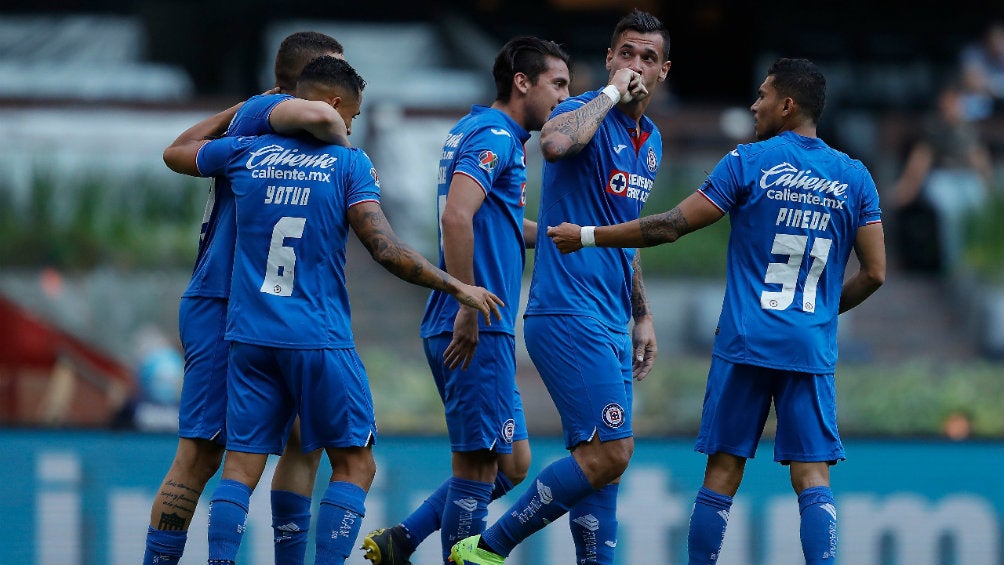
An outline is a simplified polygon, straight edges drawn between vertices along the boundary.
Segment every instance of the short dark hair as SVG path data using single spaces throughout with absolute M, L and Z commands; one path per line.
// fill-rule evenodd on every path
M 275 84 L 284 91 L 289 92 L 294 91 L 297 80 L 307 63 L 320 56 L 333 53 L 344 54 L 343 45 L 335 39 L 323 33 L 311 31 L 303 31 L 291 34 L 282 41 L 276 55 L 274 65 Z
M 655 16 L 650 13 L 635 9 L 632 12 L 622 18 L 617 24 L 612 35 L 611 42 L 611 49 L 616 49 L 618 41 L 623 33 L 628 30 L 636 31 L 642 33 L 659 33 L 662 37 L 664 42 L 663 53 L 663 59 L 668 61 L 670 52 L 670 38 L 668 30 L 662 22 Z
M 298 84 L 311 83 L 329 87 L 338 87 L 359 96 L 366 85 L 365 81 L 347 61 L 330 56 L 321 56 L 310 61 L 303 69 L 298 80 Z
M 528 77 L 532 84 L 536 84 L 540 75 L 548 69 L 548 57 L 556 58 L 568 64 L 570 59 L 568 53 L 557 43 L 531 36 L 519 36 L 508 41 L 502 48 L 496 58 L 493 68 L 493 74 L 496 86 L 496 99 L 502 102 L 508 102 L 512 96 L 513 79 L 516 73 L 523 73 Z
M 810 60 L 802 58 L 780 58 L 771 65 L 767 72 L 767 76 L 773 76 L 773 86 L 781 96 L 793 98 L 803 114 L 811 119 L 814 123 L 818 123 L 825 105 L 826 87 L 826 80 L 819 68 Z

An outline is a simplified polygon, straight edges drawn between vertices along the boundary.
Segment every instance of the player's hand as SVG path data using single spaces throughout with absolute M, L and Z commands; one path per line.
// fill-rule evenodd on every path
M 581 236 L 581 229 L 580 225 L 564 222 L 556 227 L 548 226 L 546 233 L 552 240 L 560 252 L 564 254 L 571 253 L 582 249 Z
M 464 283 L 460 283 L 458 290 L 453 296 L 463 305 L 468 306 L 477 310 L 483 315 L 486 325 L 491 325 L 491 318 L 501 319 L 499 307 L 506 305 L 499 297 L 482 287 L 468 285 Z
M 638 101 L 643 99 L 649 95 L 648 91 L 642 80 L 642 76 L 636 73 L 629 82 L 627 95 L 622 97 L 622 102 Z
M 279 94 L 280 92 L 280 87 L 276 86 L 275 86 L 263 92 L 262 91 L 262 95 L 268 95 Z
M 632 332 L 633 356 L 632 362 L 633 370 L 633 378 L 638 381 L 644 380 L 652 369 L 657 353 L 657 346 L 654 329 L 654 323 L 650 315 L 636 320 Z
M 620 102 L 630 102 L 634 97 L 634 92 L 639 90 L 639 88 L 647 94 L 647 91 L 641 83 L 641 75 L 638 73 L 628 68 L 623 68 L 616 72 L 609 83 L 615 86 L 620 94 Z
M 455 369 L 460 365 L 463 371 L 468 368 L 474 356 L 479 339 L 478 314 L 477 310 L 467 307 L 460 307 L 455 319 L 452 339 L 444 353 L 444 364 L 450 369 Z

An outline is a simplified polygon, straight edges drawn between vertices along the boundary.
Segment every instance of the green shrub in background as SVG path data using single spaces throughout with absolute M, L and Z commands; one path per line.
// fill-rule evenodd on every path
M 1004 438 L 1004 380 L 999 366 L 987 363 L 945 364 L 934 361 L 918 361 L 896 365 L 872 365 L 840 364 L 837 370 L 839 428 L 844 436 L 940 437 L 943 421 L 952 411 L 963 410 L 971 415 L 974 437 Z M 391 349 L 372 348 L 360 351 L 371 381 L 379 428 L 382 432 L 409 434 L 446 433 L 442 405 L 424 361 L 402 359 Z M 635 384 L 633 428 L 638 436 L 697 435 L 709 363 L 709 357 L 688 355 L 660 360 L 645 381 Z
M 207 195 L 208 181 L 175 175 L 169 180 L 155 174 L 132 176 L 126 185 L 122 180 L 96 176 L 83 176 L 70 181 L 57 179 L 43 171 L 38 171 L 24 203 L 17 200 L 11 191 L 0 191 L 0 263 L 10 267 L 52 267 L 68 269 L 87 269 L 103 265 L 114 265 L 135 268 L 190 268 L 196 251 L 199 229 Z

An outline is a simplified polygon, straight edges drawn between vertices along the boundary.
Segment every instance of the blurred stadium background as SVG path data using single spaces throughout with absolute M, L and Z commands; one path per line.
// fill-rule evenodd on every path
M 843 514 L 841 565 L 1004 565 L 1004 187 L 1004 103 L 973 123 L 994 159 L 987 203 L 966 222 L 961 260 L 950 269 L 927 263 L 930 226 L 910 224 L 893 206 L 891 190 L 940 88 L 958 74 L 960 55 L 1004 10 L 994 2 L 818 2 L 805 4 L 586 0 L 500 0 L 343 3 L 189 0 L 5 1 L 0 11 L 0 439 L 9 463 L 0 473 L 0 512 L 35 524 L 34 534 L 0 533 L 0 564 L 113 565 L 139 562 L 150 500 L 173 455 L 176 399 L 181 377 L 176 308 L 192 267 L 208 182 L 174 175 L 161 162 L 161 150 L 191 123 L 271 86 L 272 57 L 283 36 L 307 28 L 334 35 L 368 83 L 352 142 L 368 151 L 381 173 L 384 207 L 401 236 L 435 260 L 434 164 L 445 133 L 471 105 L 492 100 L 491 63 L 498 48 L 512 35 L 529 33 L 557 40 L 574 56 L 573 94 L 604 85 L 603 58 L 614 23 L 632 6 L 652 11 L 667 23 L 672 37 L 673 70 L 649 110 L 664 136 L 664 161 L 647 212 L 663 211 L 694 190 L 725 151 L 751 138 L 748 108 L 768 63 L 778 56 L 809 56 L 822 66 L 830 85 L 820 136 L 869 165 L 883 198 L 890 267 L 887 283 L 871 300 L 841 318 L 840 415 L 850 457 L 833 474 Z M 661 344 L 656 369 L 638 388 L 636 430 L 642 439 L 628 479 L 620 563 L 684 563 L 687 511 L 703 470 L 703 457 L 692 452 L 712 337 L 722 297 L 727 224 L 723 222 L 674 246 L 643 251 L 646 278 Z M 371 378 L 383 438 L 377 450 L 381 471 L 364 528 L 399 518 L 448 471 L 446 428 L 416 333 L 427 293 L 385 274 L 353 240 L 347 265 L 357 341 Z M 771 459 L 769 441 L 749 470 L 720 564 L 784 565 L 801 562 L 786 475 Z M 527 356 L 521 355 L 519 377 L 538 463 L 561 454 L 558 418 Z M 566 531 L 559 527 L 513 556 L 512 563 L 572 563 Z M 268 520 L 250 526 L 244 562 L 270 563 Z M 535 136 L 528 145 L 528 217 L 534 217 L 541 162 Z M 203 521 L 194 526 L 184 564 L 204 561 Z M 657 536 L 655 554 L 632 550 L 644 536 Z M 434 543 L 415 563 L 435 563 Z

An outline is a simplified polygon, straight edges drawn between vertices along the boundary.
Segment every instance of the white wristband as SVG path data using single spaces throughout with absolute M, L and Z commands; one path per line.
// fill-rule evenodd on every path
M 603 88 L 601 92 L 611 99 L 614 104 L 617 104 L 621 99 L 621 95 L 617 87 L 611 84 L 609 84 Z
M 596 226 L 580 226 L 580 241 L 583 247 L 596 247 L 594 231 L 595 233 Z

